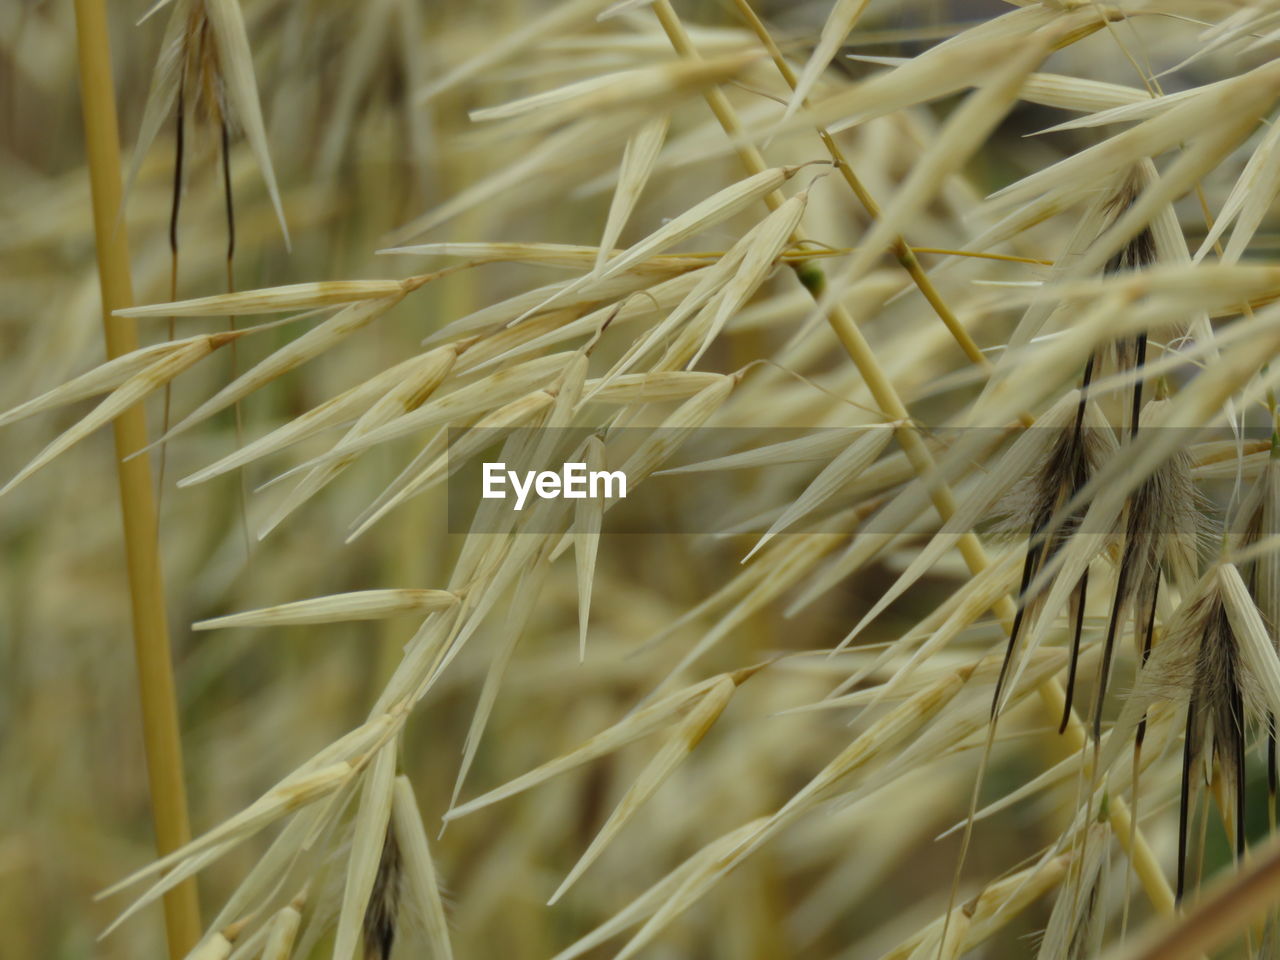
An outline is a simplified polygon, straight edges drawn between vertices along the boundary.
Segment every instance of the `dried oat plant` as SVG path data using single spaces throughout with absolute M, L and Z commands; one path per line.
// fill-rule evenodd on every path
M 622 957 L 1051 958 L 1273 957 L 1280 927 L 1276 720 L 1280 712 L 1280 281 L 1273 204 L 1280 189 L 1280 7 L 1264 0 L 833 2 L 172 0 L 154 5 L 14 1 L 0 10 L 4 112 L 1 552 L 5 562 L 0 810 L 0 955 L 192 958 Z M 465 495 L 481 461 L 521 471 L 567 462 L 625 475 L 629 494 L 507 502 Z

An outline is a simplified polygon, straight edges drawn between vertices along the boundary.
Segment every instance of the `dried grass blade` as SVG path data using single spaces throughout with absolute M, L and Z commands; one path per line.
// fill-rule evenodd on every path
M 652 173 L 666 136 L 670 117 L 664 114 L 648 122 L 628 140 L 621 162 L 617 183 L 593 267 L 594 272 L 601 272 L 610 253 L 614 248 L 623 228 L 629 219 Z
M 985 140 L 1017 100 L 1018 93 L 1025 79 L 1050 51 L 1052 37 L 1036 36 L 1019 45 L 1003 65 L 995 69 L 949 118 L 939 135 L 914 165 L 906 180 L 883 210 L 846 269 L 822 296 L 822 307 L 835 303 L 852 282 L 862 277 L 888 247 L 893 238 L 901 234 L 908 223 Z
M 695 366 L 719 334 L 731 316 L 739 311 L 766 280 L 777 259 L 789 245 L 794 232 L 799 225 L 808 200 L 806 191 L 786 201 L 760 223 L 757 229 L 752 231 L 750 244 L 743 251 L 741 263 L 730 280 L 702 310 L 707 317 L 705 332 L 701 332 L 701 344 L 686 365 L 690 369 Z M 691 338 L 699 325 L 694 323 L 687 332 Z
M 824 21 L 818 42 L 800 74 L 786 108 L 784 119 L 789 119 L 806 100 L 819 78 L 830 64 L 868 5 L 869 0 L 838 0 Z
M 392 296 L 407 292 L 405 282 L 390 280 L 365 280 L 361 281 L 322 281 L 294 284 L 248 291 L 221 294 L 170 303 L 137 306 L 117 310 L 115 315 L 141 318 L 197 317 L 210 316 L 239 316 L 312 309 Z
M 390 421 L 353 437 L 344 438 L 329 451 L 295 469 L 309 469 L 317 465 L 336 461 L 383 443 L 426 430 L 438 428 L 450 422 L 461 422 L 519 399 L 545 385 L 563 370 L 567 355 L 562 353 L 543 356 L 495 372 L 483 378 L 464 385 Z
M 421 405 L 450 376 L 457 358 L 457 348 L 447 345 L 398 364 L 321 405 L 179 482 L 180 487 L 205 481 L 279 450 L 335 424 L 345 421 L 356 411 L 364 408 L 343 439 L 359 435 Z M 341 461 L 326 468 L 318 468 L 292 491 L 288 501 L 277 510 L 267 527 L 268 532 L 293 509 L 340 472 L 345 464 Z
M 356 539 L 395 507 L 463 466 L 492 443 L 497 433 L 515 428 L 529 422 L 535 422 L 553 405 L 555 398 L 545 391 L 539 390 L 508 403 L 482 418 L 463 436 L 448 446 L 447 450 L 430 460 L 424 468 L 416 472 L 406 471 L 381 493 L 365 512 L 349 536 L 347 542 Z
M 517 51 L 540 42 L 544 39 L 567 33 L 573 25 L 590 20 L 608 5 L 611 0 L 571 0 L 548 10 L 542 15 L 516 30 L 485 46 L 481 52 L 452 68 L 446 74 L 415 94 L 415 102 L 422 104 L 451 88 L 482 73 L 494 65 L 507 61 Z
M 214 348 L 213 338 L 201 337 L 166 355 L 132 376 L 110 394 L 90 413 L 48 445 L 0 490 L 2 496 L 88 435 L 117 418 L 120 414 L 163 386 L 179 374 L 209 354 Z
M 175 868 L 216 849 L 223 852 L 289 813 L 329 795 L 346 783 L 354 770 L 347 761 L 338 761 L 308 772 L 291 774 L 241 812 L 194 840 L 184 848 L 157 860 L 101 892 L 98 897 L 109 896 L 149 876 Z
M 758 52 L 741 52 L 711 60 L 680 60 L 595 76 L 497 106 L 471 111 L 471 119 L 478 122 L 525 117 L 538 126 L 547 126 L 570 117 L 635 108 L 653 102 L 660 103 L 707 86 L 728 82 L 759 58 Z
M 269 924 L 266 942 L 263 947 L 260 960 L 290 960 L 301 921 L 301 914 L 296 906 L 290 905 L 278 912 Z
M 138 136 L 134 144 L 128 170 L 124 183 L 126 196 L 131 193 L 148 151 L 173 108 L 176 101 L 183 67 L 181 54 L 183 33 L 186 27 L 186 12 L 180 5 L 174 11 L 166 25 L 144 106 Z
M 453 954 L 440 890 L 425 830 L 411 784 L 407 777 L 399 776 L 395 782 L 392 806 L 392 822 L 404 862 L 404 877 L 410 902 L 415 903 L 426 928 L 427 944 L 432 960 L 452 960 Z
M 894 425 L 884 425 L 881 429 L 872 428 L 841 452 L 814 478 L 801 495 L 787 507 L 778 519 L 743 558 L 743 562 L 747 561 L 776 535 L 792 526 L 826 502 L 879 458 L 893 437 Z
M 111 391 L 156 362 L 197 342 L 207 340 L 205 335 L 164 342 L 136 350 L 106 362 L 0 415 L 0 427 L 43 411 L 67 405 Z
M 448 591 L 429 589 L 374 589 L 330 595 L 232 614 L 195 623 L 192 629 L 205 630 L 239 627 L 266 627 L 306 625 L 381 619 L 408 613 L 430 613 L 449 608 L 459 602 L 458 596 Z
M 761 198 L 777 190 L 800 170 L 799 166 L 769 168 L 721 190 L 678 215 L 648 236 L 609 261 L 599 273 L 592 272 L 578 279 L 515 319 L 517 323 L 597 281 L 615 277 L 700 231 L 719 224 Z
M 452 373 L 458 355 L 455 346 L 447 345 L 392 369 L 399 374 L 391 381 L 395 384 L 361 415 L 339 442 L 343 443 L 359 437 L 421 406 Z M 359 457 L 357 453 L 314 466 L 295 486 L 258 531 L 258 539 L 263 539 L 296 510 L 338 476 Z
M 651 703 L 589 739 L 579 747 L 546 763 L 498 788 L 448 811 L 443 818 L 447 821 L 462 817 L 529 789 L 567 771 L 620 748 L 665 726 L 672 715 L 699 699 L 722 679 L 722 674 L 676 691 Z
M 682 889 L 690 877 L 703 871 L 722 856 L 737 848 L 749 837 L 755 834 L 768 820 L 762 817 L 750 822 L 711 842 L 693 854 L 608 920 L 555 956 L 552 960 L 574 960 L 655 913 L 677 890 Z
M 365 776 L 354 827 L 334 946 L 334 960 L 354 960 L 367 908 L 384 847 L 391 810 L 395 771 L 397 744 L 394 739 L 380 748 Z
M 734 680 L 724 676 L 701 698 L 685 719 L 673 732 L 670 739 L 654 757 L 629 788 L 608 819 L 548 902 L 551 906 L 557 902 L 621 830 L 639 808 L 667 779 L 698 744 L 726 707 L 736 688 Z
M 1235 226 L 1221 258 L 1222 263 L 1234 263 L 1240 260 L 1280 187 L 1280 127 L 1272 124 L 1257 147 L 1252 153 L 1195 256 L 1196 261 L 1202 260 L 1218 242 L 1228 227 Z
M 494 707 L 511 658 L 523 634 L 546 579 L 548 564 L 538 561 L 521 580 L 512 599 L 509 613 L 497 647 L 490 660 L 463 747 L 463 754 L 450 801 L 450 806 L 455 806 L 475 757 Z
M 223 90 L 246 137 L 264 180 L 284 238 L 286 248 L 290 247 L 290 239 L 269 150 L 265 127 L 259 102 L 251 53 L 244 21 L 238 0 L 203 0 L 204 9 L 218 41 Z
M 159 444 L 167 441 L 232 405 L 268 383 L 314 358 L 380 317 L 401 301 L 404 295 L 401 291 L 390 297 L 354 303 L 276 351 L 217 392 L 155 442 Z
M 603 516 L 603 500 L 598 497 L 587 497 L 576 506 L 574 524 L 575 570 L 578 596 L 579 660 L 585 662 L 587 634 L 593 583 Z M 583 458 L 589 472 L 602 471 L 605 466 L 605 447 L 602 439 L 594 435 L 585 442 Z
M 1280 715 L 1280 663 L 1269 631 L 1236 566 L 1231 563 L 1222 563 L 1217 567 L 1224 605 L 1237 639 L 1238 647 L 1248 675 L 1268 711 Z

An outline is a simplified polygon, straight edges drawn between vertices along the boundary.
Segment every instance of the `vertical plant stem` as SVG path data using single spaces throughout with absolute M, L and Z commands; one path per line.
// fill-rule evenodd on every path
M 935 462 L 912 423 L 906 407 L 851 316 L 840 304 L 834 305 L 826 319 L 854 363 L 881 412 L 901 424 L 894 433 L 914 471 L 926 485 L 932 502 L 944 522 L 955 513 L 954 495 L 938 473 Z M 1131 862 L 1153 907 L 1160 913 L 1173 913 L 1176 907 L 1173 892 L 1143 833 L 1134 825 L 1127 805 L 1120 796 L 1110 797 L 1108 814 L 1112 829 Z M 1057 742 L 1065 756 L 1083 754 L 1089 744 L 1089 736 L 1075 712 L 1066 710 L 1065 690 L 1055 677 L 1038 687 L 1043 709 L 1056 725 L 1065 712 L 1070 718 Z M 684 26 L 668 0 L 656 0 L 654 10 L 676 53 L 692 59 L 699 56 Z M 741 129 L 736 113 L 721 88 L 711 86 L 705 95 L 706 102 L 727 134 L 736 139 Z M 991 563 L 979 538 L 971 531 L 958 539 L 957 548 L 971 574 L 977 575 Z M 736 149 L 745 169 L 752 175 L 768 167 L 757 149 L 749 144 Z M 1006 594 L 992 609 L 1007 633 L 1010 629 L 1016 606 Z M 821 285 L 805 280 L 798 264 L 793 266 L 805 287 L 817 300 Z M 780 194 L 764 198 L 771 208 L 782 201 Z
M 124 412 L 113 425 L 144 740 L 157 849 L 162 856 L 184 845 L 190 838 L 175 695 L 158 546 L 158 530 L 149 456 L 128 457 L 146 446 L 145 411 L 140 404 Z M 126 231 L 121 215 L 122 193 L 119 141 L 104 0 L 75 0 L 75 11 L 81 93 L 107 354 L 111 359 L 136 349 L 138 341 L 134 321 L 111 316 L 113 311 L 133 304 Z M 195 882 L 190 878 L 165 895 L 164 908 L 169 954 L 176 959 L 185 956 L 201 935 Z

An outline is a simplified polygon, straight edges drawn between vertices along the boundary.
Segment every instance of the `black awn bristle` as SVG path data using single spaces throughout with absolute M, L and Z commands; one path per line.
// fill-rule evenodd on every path
M 402 862 L 401 854 L 393 827 L 389 824 L 378 868 L 363 921 L 363 936 L 365 960 L 390 960 L 396 938 L 399 908 L 401 896 Z

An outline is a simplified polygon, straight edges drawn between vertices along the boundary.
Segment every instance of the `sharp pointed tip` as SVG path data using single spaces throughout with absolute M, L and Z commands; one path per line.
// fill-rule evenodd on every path
M 158 447 L 165 445 L 179 434 L 186 431 L 192 424 L 185 420 L 170 429 L 160 437 L 150 442 L 143 447 L 128 454 L 123 460 L 128 461 L 141 456 L 148 455 Z
M 289 517 L 289 513 L 285 513 L 269 518 L 256 533 L 256 538 L 258 542 L 262 542 Z
M 273 170 L 268 169 L 267 174 L 272 202 L 281 231 L 286 253 L 292 253 L 292 240 L 276 183 Z

